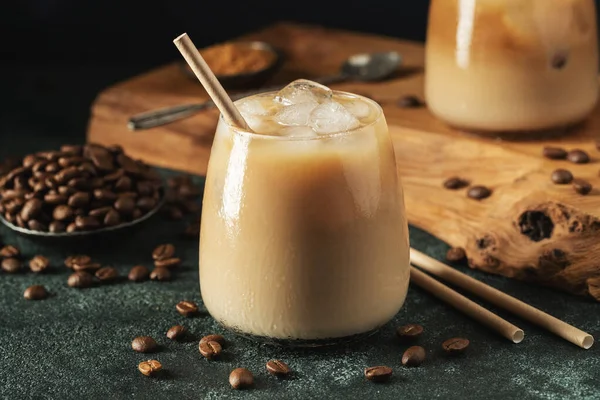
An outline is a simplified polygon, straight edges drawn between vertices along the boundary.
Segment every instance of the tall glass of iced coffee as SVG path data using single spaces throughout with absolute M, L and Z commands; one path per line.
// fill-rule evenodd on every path
M 221 118 L 216 131 L 208 168 L 202 211 L 200 246 L 200 284 L 203 301 L 211 315 L 225 327 L 248 336 L 291 345 L 323 345 L 355 338 L 372 332 L 390 320 L 399 310 L 404 302 L 409 281 L 409 245 L 402 191 L 397 173 L 394 152 L 382 109 L 372 100 L 357 95 L 334 91 L 310 81 L 299 80 L 277 93 L 265 93 L 239 100 L 236 104 L 254 132 L 248 132 L 229 125 Z
M 426 96 L 429 109 L 439 118 L 455 127 L 478 132 L 540 132 L 573 125 L 585 119 L 595 106 L 598 96 L 598 51 L 595 0 L 431 0 L 426 49 Z

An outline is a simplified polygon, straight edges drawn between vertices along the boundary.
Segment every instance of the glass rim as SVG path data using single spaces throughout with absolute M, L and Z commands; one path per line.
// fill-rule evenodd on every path
M 362 95 L 344 91 L 332 90 L 333 94 L 359 98 L 373 105 L 377 113 L 376 117 L 370 122 L 352 129 L 333 133 L 323 134 L 317 134 L 317 136 L 305 137 L 300 136 L 296 137 L 292 136 L 287 136 L 271 135 L 262 133 L 252 132 L 234 125 L 230 124 L 223 118 L 222 114 L 220 114 L 219 119 L 223 123 L 233 132 L 238 135 L 256 139 L 288 141 L 305 141 L 320 140 L 351 135 L 357 133 L 362 130 L 370 127 L 378 123 L 381 118 L 384 117 L 383 109 L 379 103 L 372 99 Z M 268 92 L 259 93 L 236 100 L 237 101 L 245 99 L 249 97 L 266 95 L 278 92 L 276 91 L 266 91 Z

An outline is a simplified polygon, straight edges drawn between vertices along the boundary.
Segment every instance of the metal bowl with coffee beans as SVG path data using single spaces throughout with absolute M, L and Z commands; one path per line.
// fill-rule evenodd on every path
M 157 171 L 144 163 L 127 156 L 120 146 L 103 146 L 95 144 L 82 145 L 65 145 L 56 151 L 39 152 L 25 156 L 18 165 L 0 177 L 0 220 L 14 230 L 30 235 L 59 237 L 80 236 L 120 229 L 134 225 L 148 218 L 158 211 L 165 199 L 162 181 Z

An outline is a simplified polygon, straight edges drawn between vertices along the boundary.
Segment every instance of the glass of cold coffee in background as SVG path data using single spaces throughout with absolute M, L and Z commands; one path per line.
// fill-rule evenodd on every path
M 502 133 L 542 131 L 569 126 L 582 121 L 594 108 L 598 95 L 598 51 L 595 0 L 431 0 L 426 49 L 426 80 L 425 89 L 428 106 L 433 114 L 454 127 L 472 131 Z
M 250 133 L 229 125 L 220 118 L 211 152 L 203 201 L 200 246 L 200 284 L 203 301 L 211 315 L 224 326 L 239 333 L 273 342 L 295 345 L 326 345 L 369 334 L 393 318 L 404 302 L 409 281 L 409 243 L 402 191 L 397 173 L 394 152 L 382 109 L 372 100 L 356 95 L 334 91 L 312 82 L 302 80 L 294 82 L 278 93 L 264 93 L 240 100 L 235 103 L 255 133 Z

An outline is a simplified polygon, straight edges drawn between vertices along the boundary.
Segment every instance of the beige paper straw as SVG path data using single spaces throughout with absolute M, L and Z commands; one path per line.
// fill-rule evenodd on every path
M 474 319 L 487 326 L 514 343 L 520 343 L 524 337 L 524 331 L 521 329 L 455 291 L 421 271 L 411 266 L 411 281 L 420 287 Z
M 550 315 L 536 308 L 479 281 L 448 266 L 416 250 L 411 248 L 410 255 L 412 263 L 422 269 L 440 278 L 466 290 L 490 302 L 491 303 L 544 328 L 568 341 L 577 345 L 584 349 L 588 349 L 594 344 L 594 338 L 589 334 Z
M 248 125 L 228 95 L 191 40 L 185 32 L 173 41 L 190 67 L 222 114 L 224 119 L 231 125 L 237 126 L 247 131 L 251 131 Z

